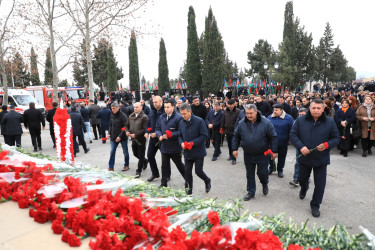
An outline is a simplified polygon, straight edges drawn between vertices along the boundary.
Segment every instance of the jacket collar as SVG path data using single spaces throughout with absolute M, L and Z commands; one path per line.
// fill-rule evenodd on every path
M 283 111 L 280 117 L 281 119 L 285 119 L 286 113 L 284 110 Z M 273 112 L 271 116 L 272 118 L 276 117 Z
M 138 115 L 137 119 L 138 118 L 139 118 L 143 117 L 144 113 L 142 110 Z M 136 118 L 136 114 L 134 111 L 134 113 L 130 115 L 130 117 L 135 118 Z
M 315 121 L 314 120 L 314 119 L 311 114 L 310 110 L 309 110 L 306 115 L 305 118 L 307 120 Z M 323 112 L 322 114 L 318 119 L 319 122 L 324 122 L 326 119 L 326 114 Z
M 258 110 L 257 114 L 257 118 L 255 122 L 258 123 L 260 123 L 262 119 L 262 117 L 260 111 Z M 245 116 L 245 122 L 250 122 L 250 119 L 249 121 L 246 115 Z

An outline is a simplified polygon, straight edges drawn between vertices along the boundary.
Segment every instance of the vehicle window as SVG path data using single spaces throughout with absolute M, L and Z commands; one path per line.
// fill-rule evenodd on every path
M 14 100 L 11 96 L 8 96 L 8 105 L 10 105 L 17 106 L 16 102 Z M 22 105 L 21 103 L 20 105 Z
M 48 99 L 52 98 L 52 91 L 47 91 L 47 95 L 46 93 L 47 98 L 50 98 Z
M 44 105 L 43 91 L 41 90 L 35 90 L 34 92 L 34 96 L 36 100 L 37 100 L 40 105 Z
M 83 99 L 85 98 L 85 94 L 83 89 L 74 89 L 70 90 L 66 90 L 66 92 L 68 99 L 76 100 L 77 99 Z
M 38 103 L 36 99 L 33 96 L 29 95 L 14 95 L 13 98 L 11 99 L 9 100 L 14 100 L 12 99 L 14 98 L 17 103 L 22 106 L 26 106 L 29 105 L 30 102 Z M 14 105 L 13 103 L 12 105 Z

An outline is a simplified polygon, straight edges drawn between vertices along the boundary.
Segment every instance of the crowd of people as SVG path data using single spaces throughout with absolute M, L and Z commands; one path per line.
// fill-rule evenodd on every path
M 349 152 L 358 148 L 361 140 L 362 158 L 372 154 L 372 148 L 375 137 L 375 94 L 363 89 L 357 94 L 344 90 L 323 91 L 263 95 L 247 94 L 238 91 L 239 96 L 233 97 L 231 92 L 226 90 L 215 94 L 210 93 L 204 99 L 198 91 L 193 95 L 174 95 L 152 96 L 145 101 L 134 102 L 131 96 L 117 94 L 102 101 L 90 100 L 88 106 L 72 102 L 65 106 L 71 118 L 73 134 L 74 154 L 79 153 L 79 144 L 83 147 L 84 153 L 89 153 L 84 134 L 87 133 L 87 141 L 92 144 L 94 139 L 111 144 L 108 166 L 108 171 L 114 171 L 117 146 L 121 144 L 124 160 L 122 171 L 130 170 L 128 143 L 130 138 L 133 155 L 138 161 L 134 175 L 139 178 L 144 170 L 149 166 L 151 170 L 151 176 L 146 180 L 150 182 L 161 177 L 159 186 L 166 187 L 171 175 L 171 159 L 185 181 L 186 194 L 193 194 L 193 169 L 195 166 L 195 173 L 204 183 L 206 193 L 211 190 L 211 180 L 204 171 L 204 160 L 207 155 L 206 148 L 213 146 L 214 150 L 211 160 L 216 162 L 222 154 L 223 141 L 227 141 L 227 161 L 235 165 L 239 154 L 238 149 L 242 146 L 247 180 L 247 193 L 244 198 L 245 202 L 256 196 L 255 169 L 262 186 L 263 195 L 268 195 L 268 176 L 277 171 L 278 177 L 282 178 L 289 144 L 294 144 L 296 158 L 293 179 L 289 184 L 300 188 L 299 198 L 304 199 L 309 186 L 310 175 L 313 171 L 315 185 L 313 197 L 310 204 L 313 216 L 318 217 L 326 183 L 327 166 L 330 162 L 329 151 L 336 146 L 344 157 L 348 157 Z M 30 132 L 34 151 L 42 150 L 40 135 L 45 126 L 44 118 L 33 102 L 23 116 L 15 111 L 13 105 L 7 112 L 7 106 L 3 106 L 0 114 L 1 132 L 7 144 L 21 146 L 22 122 Z M 53 118 L 58 105 L 55 101 L 46 118 L 49 123 L 51 138 L 55 146 Z M 161 154 L 161 166 L 157 166 L 156 155 L 159 150 Z

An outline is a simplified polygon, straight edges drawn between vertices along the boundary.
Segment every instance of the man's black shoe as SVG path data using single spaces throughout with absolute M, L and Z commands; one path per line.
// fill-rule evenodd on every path
M 146 180 L 149 182 L 151 182 L 155 179 L 161 177 L 159 176 L 152 175 L 151 177 Z
M 211 188 L 211 179 L 209 179 L 205 184 L 205 190 L 207 194 L 210 190 Z
M 236 163 L 236 159 L 233 159 L 232 161 L 232 165 L 235 165 Z
M 233 160 L 232 159 L 232 157 L 230 157 L 226 160 L 229 161 Z
M 146 169 L 148 164 L 148 160 L 146 158 L 144 161 L 143 171 L 144 170 Z
M 215 156 L 213 156 L 212 161 L 216 161 L 217 159 L 217 157 Z
M 299 198 L 302 200 L 305 198 L 306 194 L 307 191 L 301 189 L 300 193 L 299 194 Z
M 269 191 L 268 186 L 268 184 L 264 184 L 266 185 L 263 185 L 263 194 L 266 195 L 267 195 Z
M 169 182 L 171 178 L 169 176 L 167 179 L 167 182 Z
M 278 172 L 278 176 L 279 178 L 283 178 L 284 177 L 283 172 Z
M 135 174 L 135 178 L 140 178 L 141 176 L 141 172 L 137 170 Z
M 34 148 L 33 152 L 38 152 L 37 148 Z
M 56 148 L 56 145 L 54 143 L 53 148 Z
M 294 180 L 288 183 L 293 186 L 298 187 L 299 185 L 298 181 Z
M 89 152 L 90 150 L 90 148 L 87 148 L 84 152 L 85 154 Z
M 372 155 L 372 150 L 370 149 L 368 149 L 368 154 L 371 155 Z
M 319 209 L 312 209 L 312 216 L 317 218 L 320 217 L 320 213 Z
M 98 140 L 98 138 L 94 138 L 94 140 Z
M 37 148 L 39 149 L 37 150 L 42 151 L 42 148 L 40 147 Z
M 159 188 L 166 187 L 167 187 L 167 184 L 161 184 L 159 187 Z
M 367 152 L 365 150 L 362 155 L 362 157 L 367 157 Z
M 242 199 L 245 201 L 249 201 L 250 199 L 254 198 L 254 195 L 250 193 L 249 193 Z

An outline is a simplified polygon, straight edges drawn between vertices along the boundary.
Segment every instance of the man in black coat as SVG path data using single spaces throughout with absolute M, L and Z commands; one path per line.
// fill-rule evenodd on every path
M 21 123 L 23 123 L 23 115 L 15 111 L 15 107 L 12 105 L 9 107 L 10 111 L 3 116 L 2 123 L 2 130 L 4 127 L 5 131 L 4 133 L 5 133 L 7 140 L 7 144 L 11 146 L 17 145 L 15 146 L 20 147 L 21 147 L 21 136 L 23 132 L 22 128 Z
M 24 112 L 24 124 L 25 128 L 30 130 L 29 131 L 31 136 L 32 144 L 34 148 L 34 152 L 37 152 L 38 150 L 42 150 L 41 143 L 41 123 L 42 125 L 44 130 L 45 126 L 45 120 L 43 115 L 41 111 L 40 110 L 35 108 L 35 103 L 30 101 L 29 105 L 29 109 Z
M 52 105 L 53 108 L 52 109 L 48 111 L 46 119 L 49 122 L 50 134 L 51 137 L 53 142 L 53 148 L 56 148 L 55 136 L 54 131 L 54 127 L 53 118 L 57 109 L 58 104 L 57 102 L 53 102 Z
M 216 161 L 218 156 L 221 154 L 220 146 L 221 138 L 220 130 L 222 118 L 223 116 L 223 112 L 221 109 L 220 103 L 216 102 L 214 105 L 214 109 L 209 111 L 209 112 L 206 119 L 206 123 L 208 127 L 212 132 L 213 138 L 213 144 L 215 149 L 214 152 L 213 156 L 212 161 Z
M 4 140 L 5 144 L 9 144 L 6 137 L 5 132 L 5 130 L 6 126 L 1 126 L 2 120 L 5 114 L 8 113 L 7 108 L 8 108 L 7 105 L 2 105 L 2 108 L 1 106 L 2 111 L 0 113 L 0 121 L 1 131 L 1 135 L 5 136 L 4 137 Z
M 201 103 L 200 104 L 199 94 L 198 96 L 194 96 L 193 101 L 193 103 L 191 107 L 192 111 L 194 115 L 199 117 L 204 120 L 206 119 L 207 113 L 206 107 Z
M 77 142 L 77 138 L 78 136 L 79 143 L 83 148 L 85 153 L 87 153 L 90 149 L 91 148 L 87 148 L 86 143 L 84 139 L 83 132 L 86 133 L 86 128 L 82 117 L 80 113 L 78 113 L 77 108 L 75 105 L 71 107 L 71 111 L 69 115 L 70 115 L 71 119 L 73 134 L 74 155 L 75 157 L 77 152 L 79 152 L 79 146 Z
M 101 135 L 101 128 L 100 124 L 101 120 L 96 117 L 100 110 L 100 109 L 99 105 L 95 104 L 93 100 L 90 100 L 88 110 L 89 108 L 90 114 L 90 123 L 93 129 L 94 136 L 94 140 L 98 140 L 98 134 Z
M 285 100 L 284 96 L 280 95 L 278 96 L 277 97 L 277 103 L 281 104 L 283 105 L 283 109 L 287 114 L 291 115 L 291 109 L 290 105 L 288 105 L 285 101 Z
M 222 130 L 223 128 L 223 133 L 226 135 L 227 139 L 229 152 L 229 156 L 228 161 L 232 161 L 232 165 L 236 165 L 236 159 L 233 155 L 232 143 L 236 120 L 240 112 L 240 110 L 236 108 L 235 107 L 235 101 L 234 99 L 230 99 L 227 103 L 227 109 L 224 111 L 222 120 L 221 125 Z
M 267 101 L 263 100 L 262 96 L 258 96 L 254 99 L 256 100 L 255 106 L 256 104 L 258 111 L 260 111 L 263 116 L 267 117 L 272 114 L 273 111 L 270 104 Z

